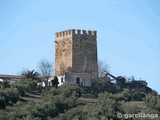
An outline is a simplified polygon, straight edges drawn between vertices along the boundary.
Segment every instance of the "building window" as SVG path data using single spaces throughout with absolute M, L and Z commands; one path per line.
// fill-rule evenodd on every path
M 76 79 L 76 84 L 80 85 L 80 78 L 78 76 Z
M 61 83 L 63 83 L 63 76 L 61 79 Z

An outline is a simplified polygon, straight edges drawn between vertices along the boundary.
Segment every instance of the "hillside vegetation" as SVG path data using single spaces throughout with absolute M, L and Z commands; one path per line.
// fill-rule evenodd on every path
M 0 84 L 0 120 L 60 120 L 58 119 L 65 120 L 105 120 L 110 119 L 117 120 L 126 119 L 126 116 L 120 116 L 123 118 L 118 118 L 117 114 L 121 113 L 122 115 L 129 114 L 136 114 L 140 113 L 149 114 L 155 114 L 148 117 L 142 118 L 136 118 L 136 120 L 159 119 L 158 116 L 153 116 L 156 114 L 160 116 L 160 97 L 154 90 L 148 93 L 135 89 L 128 89 L 126 88 L 118 92 L 110 91 L 106 89 L 102 89 L 94 87 L 90 88 L 77 86 L 72 84 L 65 84 L 60 87 L 50 87 L 44 88 L 37 85 L 37 80 L 31 79 L 24 79 L 19 81 L 12 85 L 10 85 L 8 81 L 4 81 L 4 82 Z M 92 95 L 94 97 L 83 97 L 88 94 Z M 127 119 L 133 120 L 134 118 L 130 116 Z M 103 86 L 100 87 L 103 88 Z

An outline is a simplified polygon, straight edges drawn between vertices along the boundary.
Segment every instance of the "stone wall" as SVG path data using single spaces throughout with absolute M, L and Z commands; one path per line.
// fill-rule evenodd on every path
M 60 76 L 64 75 L 64 74 L 69 68 L 70 72 L 75 73 L 81 74 L 83 73 L 87 74 L 91 77 L 97 77 L 98 73 L 97 53 L 97 43 L 96 39 L 97 39 L 96 31 L 75 30 L 74 29 L 70 30 L 56 33 L 55 44 L 56 44 L 55 47 L 55 75 Z
M 83 32 L 82 33 L 78 32 L 77 34 L 73 34 L 73 58 L 72 69 L 74 73 L 81 73 L 96 74 L 98 70 L 97 59 L 97 46 L 96 35 L 96 31 L 87 31 L 87 32 L 83 30 Z
M 72 32 L 73 31 L 69 30 L 67 31 L 56 33 L 55 44 L 55 75 L 56 75 L 60 76 L 64 74 L 67 69 L 68 68 L 72 67 Z

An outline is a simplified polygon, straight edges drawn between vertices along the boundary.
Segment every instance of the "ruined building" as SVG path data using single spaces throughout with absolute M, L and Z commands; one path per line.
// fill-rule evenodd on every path
M 97 43 L 96 39 L 97 39 L 96 31 L 75 30 L 73 28 L 72 30 L 68 30 L 60 32 L 57 32 L 55 35 L 55 75 L 58 76 L 59 81 L 60 85 L 64 83 L 65 82 L 71 83 L 75 83 L 82 86 L 90 86 L 93 84 L 94 78 L 95 80 L 98 76 L 98 71 L 97 52 Z

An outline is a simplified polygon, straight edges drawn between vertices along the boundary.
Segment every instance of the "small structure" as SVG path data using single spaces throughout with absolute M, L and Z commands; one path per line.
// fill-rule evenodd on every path
M 6 80 L 10 81 L 10 84 L 15 83 L 15 81 L 19 80 L 23 77 L 22 76 L 10 75 L 4 75 L 0 74 L 0 80 L 2 83 L 5 79 Z

